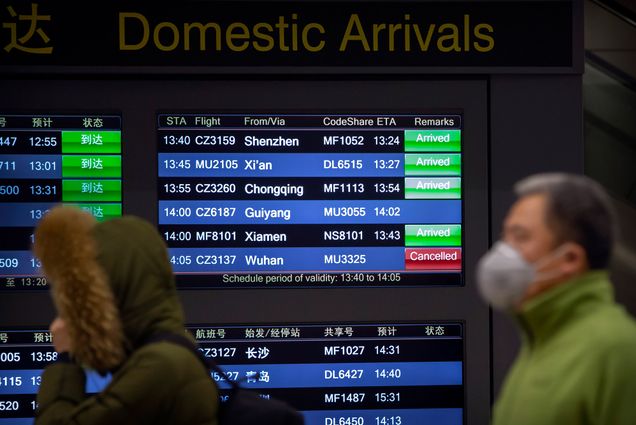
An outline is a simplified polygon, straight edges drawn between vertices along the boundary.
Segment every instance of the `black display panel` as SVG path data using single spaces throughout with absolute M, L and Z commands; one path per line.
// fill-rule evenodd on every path
M 0 248 L 0 290 L 42 289 L 48 285 L 46 279 L 39 275 L 39 261 L 29 252 L 33 239 L 33 226 L 53 206 L 60 203 L 73 204 L 92 213 L 99 221 L 122 215 L 121 117 L 108 115 L 0 115 L 0 232 L 2 236 Z
M 463 324 L 455 322 L 432 322 L 415 324 L 393 323 L 371 324 L 350 323 L 225 326 L 194 326 L 188 327 L 199 343 L 201 353 L 217 362 L 231 379 L 241 381 L 244 387 L 256 390 L 264 396 L 285 400 L 303 412 L 307 425 L 458 425 L 464 422 L 464 347 Z M 34 330 L 0 330 L 0 407 L 0 425 L 14 425 L 31 424 L 42 367 L 56 359 L 49 332 Z M 109 381 L 92 372 L 87 375 L 87 392 L 97 392 Z M 229 399 L 227 382 L 215 372 L 210 372 L 221 388 L 221 402 Z
M 178 292 L 188 323 L 228 324 L 351 323 L 392 323 L 461 322 L 468 331 L 464 339 L 464 416 L 467 423 L 488 423 L 491 392 L 484 390 L 490 381 L 488 307 L 477 301 L 471 270 L 488 245 L 488 131 L 488 85 L 486 79 L 372 79 L 325 79 L 299 76 L 298 80 L 233 78 L 189 78 L 185 81 L 178 78 L 52 79 L 5 80 L 1 111 L 22 114 L 56 115 L 71 114 L 90 116 L 100 111 L 121 117 L 122 151 L 122 204 L 124 211 L 158 224 L 158 202 L 162 201 L 158 173 L 159 117 L 176 115 L 191 116 L 239 113 L 261 116 L 283 117 L 287 114 L 328 114 L 335 118 L 343 114 L 376 114 L 380 116 L 459 116 L 461 120 L 461 213 L 462 281 L 464 285 L 440 285 L 444 273 L 435 273 L 435 284 L 406 285 L 398 283 L 382 286 L 358 283 L 361 271 L 347 274 L 352 283 L 346 286 L 314 283 L 297 288 L 270 290 L 258 288 L 237 290 L 235 286 L 210 286 L 209 273 L 177 276 L 179 288 L 201 287 Z M 56 316 L 50 296 L 46 291 L 5 290 L 0 297 L 0 329 L 41 329 Z M 315 185 L 305 185 L 305 195 L 315 190 Z M 365 200 L 333 196 L 333 200 Z M 0 251 L 5 245 L 4 232 L 0 238 Z M 169 131 L 198 131 L 176 127 Z M 282 178 L 291 184 L 301 179 Z M 243 275 L 267 275 L 260 271 Z M 339 225 L 347 230 L 355 224 Z M 315 272 L 320 276 L 335 273 Z M 187 198 L 171 200 L 186 202 Z M 211 226 L 203 224 L 202 231 Z
M 169 247 L 170 257 L 180 288 L 388 286 L 462 285 L 462 117 L 458 114 L 252 114 L 172 114 L 158 115 L 158 226 Z

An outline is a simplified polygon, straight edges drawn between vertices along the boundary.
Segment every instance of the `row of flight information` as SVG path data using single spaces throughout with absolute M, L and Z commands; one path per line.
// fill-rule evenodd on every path
M 264 397 L 284 400 L 302 412 L 307 425 L 459 425 L 463 423 L 464 407 L 463 327 L 461 323 L 432 322 L 428 323 L 388 323 L 374 324 L 346 323 L 237 326 L 190 326 L 189 330 L 198 342 L 200 353 L 219 364 L 229 379 L 239 381 L 242 386 L 255 390 Z M 28 329 L 0 329 L 0 425 L 32 425 L 42 368 L 56 359 L 49 331 Z M 86 392 L 91 393 L 101 391 L 108 383 L 110 378 L 87 370 Z M 226 402 L 231 395 L 225 377 L 211 371 L 211 377 L 219 384 L 221 401 Z

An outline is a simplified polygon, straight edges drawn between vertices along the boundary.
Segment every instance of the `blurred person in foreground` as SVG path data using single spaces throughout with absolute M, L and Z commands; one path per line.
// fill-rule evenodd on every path
M 494 407 L 493 425 L 583 425 L 636 425 L 636 322 L 615 302 L 607 268 L 617 231 L 614 215 L 607 195 L 597 183 L 583 176 L 558 173 L 531 176 L 515 184 L 517 200 L 510 209 L 504 222 L 502 237 L 479 262 L 477 273 L 479 289 L 484 299 L 497 309 L 509 312 L 516 320 L 522 336 L 522 347 L 506 379 Z
M 135 217 L 124 217 L 99 223 L 88 213 L 73 207 L 58 207 L 51 210 L 38 224 L 35 234 L 34 252 L 42 264 L 44 273 L 50 282 L 52 295 L 58 316 L 51 325 L 54 348 L 59 353 L 57 361 L 45 368 L 37 398 L 36 424 L 108 424 L 112 425 L 137 424 L 217 424 L 218 392 L 206 369 L 193 350 L 164 341 L 151 341 L 151 336 L 166 333 L 185 334 L 184 320 L 164 242 L 151 224 Z M 112 373 L 112 380 L 102 392 L 90 395 L 85 393 L 85 369 L 95 370 L 103 374 Z

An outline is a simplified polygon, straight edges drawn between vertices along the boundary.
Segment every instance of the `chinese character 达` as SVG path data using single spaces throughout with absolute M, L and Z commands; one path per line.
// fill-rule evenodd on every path
M 26 15 L 18 14 L 11 5 L 6 7 L 11 18 L 17 18 L 17 22 L 6 22 L 1 26 L 10 30 L 10 42 L 3 48 L 7 53 L 14 49 L 27 53 L 36 54 L 51 54 L 53 51 L 53 46 L 33 47 L 26 46 L 34 37 L 36 33 L 45 44 L 49 44 L 50 39 L 38 24 L 39 21 L 51 21 L 51 15 L 38 15 L 38 3 L 31 3 L 31 15 Z M 22 37 L 18 37 L 18 24 L 22 21 L 27 21 L 29 26 Z
M 81 161 L 81 168 L 84 169 L 97 169 L 102 170 L 103 168 L 103 159 L 101 158 L 82 158 Z
M 85 133 L 81 134 L 81 144 L 84 145 L 103 145 L 103 138 L 101 134 L 96 134 Z

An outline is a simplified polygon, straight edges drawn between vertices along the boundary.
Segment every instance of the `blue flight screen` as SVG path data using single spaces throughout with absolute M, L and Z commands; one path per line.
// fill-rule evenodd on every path
M 463 324 L 455 322 L 432 322 L 428 323 L 356 323 L 202 326 L 188 326 L 189 330 L 198 342 L 201 354 L 219 364 L 229 379 L 239 381 L 243 387 L 253 389 L 263 397 L 284 400 L 302 412 L 308 425 L 459 425 L 463 423 L 464 401 Z M 32 424 L 42 368 L 57 358 L 51 344 L 51 336 L 46 330 L 0 330 L 0 425 L 15 425 Z M 86 388 L 88 393 L 99 392 L 109 381 L 88 370 Z M 221 402 L 226 402 L 231 395 L 224 377 L 212 371 L 211 376 L 219 385 Z
M 461 116 L 456 114 L 389 115 L 295 114 L 158 114 L 158 226 L 169 247 L 170 258 L 180 288 L 384 286 L 462 285 L 462 143 Z

